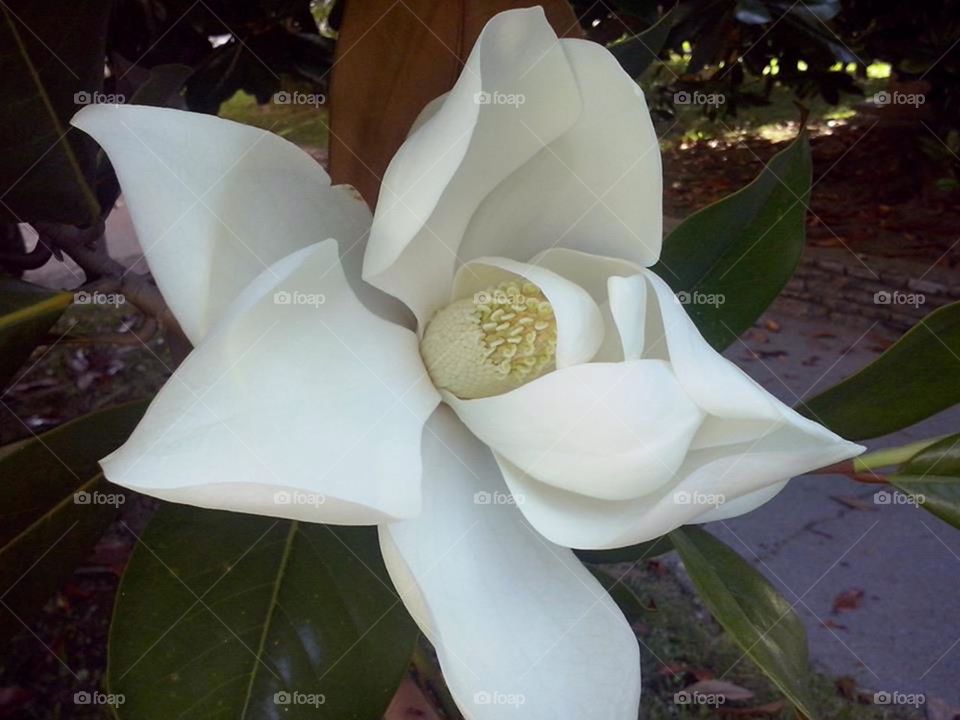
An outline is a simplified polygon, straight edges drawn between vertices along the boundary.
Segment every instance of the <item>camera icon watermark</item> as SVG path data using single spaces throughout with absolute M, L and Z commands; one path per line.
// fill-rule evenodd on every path
M 273 301 L 275 305 L 302 305 L 318 307 L 326 303 L 326 298 L 324 294 L 320 293 L 307 293 L 299 291 L 276 291 L 273 296 Z
M 700 91 L 679 91 L 674 93 L 673 98 L 674 105 L 693 105 L 718 107 L 726 103 L 726 98 L 724 94 L 720 93 L 704 93 Z
M 677 303 L 685 306 L 694 305 L 702 305 L 711 306 L 717 308 L 725 304 L 726 299 L 724 294 L 720 293 L 706 293 L 696 290 L 692 292 L 686 291 L 680 291 L 674 296 Z
M 113 94 L 105 93 L 98 91 L 79 91 L 74 94 L 73 98 L 74 104 L 82 106 L 90 105 L 105 104 L 116 105 L 125 103 L 126 99 L 124 95 L 119 93 Z
M 326 703 L 326 698 L 324 693 L 306 693 L 299 691 L 292 691 L 282 690 L 275 693 L 273 697 L 273 701 L 275 705 L 286 706 L 296 705 L 318 707 Z
M 724 494 L 718 493 L 707 493 L 699 491 L 694 491 L 680 490 L 673 493 L 673 500 L 676 505 L 690 505 L 710 507 L 716 508 L 725 503 L 726 499 Z
M 908 293 L 897 290 L 891 291 L 884 290 L 875 292 L 873 296 L 874 304 L 881 305 L 906 305 L 918 308 L 926 303 L 926 296 L 921 293 Z
M 926 102 L 926 98 L 924 94 L 920 93 L 906 93 L 895 90 L 893 91 L 880 91 L 874 94 L 872 99 L 874 103 L 879 106 L 908 106 L 918 108 Z
M 319 493 L 312 493 L 300 491 L 279 491 L 273 494 L 273 501 L 275 505 L 301 505 L 315 507 L 325 504 L 326 500 L 326 496 Z
M 873 496 L 873 503 L 879 505 L 907 505 L 917 507 L 926 503 L 925 494 L 919 493 L 914 494 L 897 491 L 878 490 Z
M 123 493 L 106 493 L 96 490 L 92 492 L 86 491 L 79 491 L 74 493 L 73 498 L 74 505 L 108 506 L 119 507 L 125 503 L 126 498 Z
M 73 694 L 73 703 L 76 705 L 93 705 L 119 707 L 125 703 L 125 695 L 117 693 L 104 693 L 95 689 L 94 691 L 78 691 Z
M 321 93 L 306 93 L 298 91 L 279 91 L 273 94 L 271 99 L 274 104 L 281 105 L 306 105 L 316 107 L 326 104 L 326 96 Z
M 126 303 L 126 297 L 121 293 L 107 293 L 99 291 L 91 291 L 81 290 L 74 293 L 73 299 L 74 303 L 82 305 L 88 305 L 111 306 L 118 307 Z
M 524 705 L 526 701 L 525 695 L 521 693 L 506 693 L 495 691 L 479 691 L 474 693 L 473 700 L 475 705 L 490 705 L 499 706 L 520 707 Z
M 898 691 L 880 691 L 873 694 L 873 703 L 876 705 L 893 705 L 910 706 L 918 708 L 926 703 L 926 696 L 922 693 L 905 693 Z
M 712 707 L 718 707 L 722 705 L 726 702 L 726 698 L 723 694 L 717 693 L 705 693 L 700 691 L 687 689 L 679 691 L 674 694 L 674 704 L 679 705 L 700 705 Z
M 474 102 L 479 105 L 506 105 L 515 107 L 515 108 L 525 104 L 525 95 L 518 93 L 505 93 L 498 91 L 491 92 L 485 91 L 479 91 L 474 96 Z
M 491 492 L 487 491 L 479 491 L 474 494 L 474 504 L 479 505 L 521 505 L 525 500 L 525 496 L 518 493 L 516 494 L 508 492 L 498 491 Z

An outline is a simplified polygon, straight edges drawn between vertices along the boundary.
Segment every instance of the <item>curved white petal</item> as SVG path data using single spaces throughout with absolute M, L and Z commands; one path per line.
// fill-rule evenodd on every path
M 621 335 L 623 331 L 614 321 L 608 289 L 608 280 L 613 276 L 631 276 L 642 272 L 643 267 L 629 261 L 562 248 L 552 248 L 537 254 L 529 263 L 547 269 L 576 284 L 588 292 L 597 304 L 603 317 L 605 330 L 603 343 L 594 358 L 594 362 L 615 362 L 625 359 Z
M 415 515 L 419 511 L 420 443 L 423 423 L 439 402 L 418 356 L 416 335 L 369 312 L 352 293 L 341 268 L 335 243 L 327 240 L 286 257 L 249 284 L 202 343 L 190 355 L 161 390 L 127 443 L 101 462 L 108 480 L 163 499 L 206 507 L 338 524 L 371 524 Z
M 484 197 L 500 182 L 540 150 L 543 142 L 555 139 L 575 122 L 580 112 L 580 95 L 565 54 L 540 7 L 502 12 L 491 19 L 480 34 L 461 75 L 441 106 L 408 137 L 389 165 L 383 180 L 364 262 L 364 279 L 406 302 L 422 323 L 447 300 L 458 259 L 465 260 L 458 250 L 467 224 Z
M 612 316 L 620 336 L 625 360 L 638 359 L 643 358 L 647 307 L 647 284 L 641 274 L 628 277 L 611 277 L 608 282 L 609 302 Z
M 498 458 L 509 486 L 527 500 L 520 508 L 535 527 L 554 542 L 582 548 L 611 548 L 651 539 L 687 523 L 722 519 L 749 511 L 772 498 L 790 477 L 853 457 L 864 450 L 789 409 L 713 349 L 703 339 L 667 285 L 649 270 L 624 281 L 611 278 L 611 286 L 632 287 L 640 276 L 648 283 L 643 353 L 648 362 L 668 361 L 675 378 L 688 397 L 707 414 L 689 445 L 689 452 L 673 478 L 645 496 L 619 503 L 584 497 L 547 483 L 503 453 Z M 623 307 L 615 310 L 618 322 L 625 322 L 631 314 Z
M 665 362 L 640 360 L 617 363 L 591 363 L 555 371 L 502 395 L 465 401 L 445 393 L 444 398 L 476 436 L 527 474 L 549 485 L 587 497 L 620 500 L 646 495 L 670 480 L 677 473 L 704 415 L 686 395 Z
M 141 245 L 151 271 L 170 308 L 195 346 L 199 342 L 243 288 L 269 266 L 294 251 L 330 237 L 339 240 L 342 254 L 351 254 L 344 264 L 358 266 L 371 221 L 370 212 L 358 194 L 347 186 L 331 187 L 328 175 L 311 157 L 291 143 L 266 131 L 203 114 L 154 107 L 89 105 L 74 116 L 72 124 L 94 137 L 101 144 L 116 170 Z M 396 313 L 379 291 L 361 288 L 357 271 L 350 284 L 381 313 Z
M 524 278 L 538 287 L 550 302 L 557 322 L 557 336 L 556 367 L 561 368 L 587 362 L 595 356 L 603 341 L 604 335 L 604 322 L 599 308 L 590 295 L 581 287 L 538 265 L 518 262 L 504 258 L 480 258 L 462 266 L 456 275 L 451 300 L 467 298 L 502 281 Z
M 501 255 L 524 260 L 545 249 L 559 247 L 622 258 L 643 265 L 652 265 L 660 256 L 662 228 L 662 175 L 659 145 L 643 93 L 604 47 L 584 40 L 566 39 L 559 41 L 574 73 L 584 107 L 575 125 L 555 140 L 541 135 L 542 150 L 494 189 L 477 210 L 461 245 L 461 255 L 465 260 L 480 254 Z
M 380 526 L 380 538 L 386 565 L 402 599 L 436 649 L 448 687 L 467 720 L 500 720 L 511 716 L 530 720 L 635 720 L 640 696 L 639 652 L 633 632 L 610 597 L 570 551 L 545 541 L 529 526 L 511 500 L 489 451 L 466 430 L 447 408 L 440 407 L 427 423 L 424 439 L 424 511 L 415 519 Z

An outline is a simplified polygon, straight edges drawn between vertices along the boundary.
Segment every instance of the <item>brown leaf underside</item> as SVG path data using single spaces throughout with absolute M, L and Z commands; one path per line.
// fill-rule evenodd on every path
M 334 182 L 354 185 L 371 207 L 375 205 L 383 173 L 422 108 L 432 99 L 448 91 L 454 83 L 474 43 L 486 22 L 498 12 L 530 4 L 513 0 L 353 0 L 346 5 L 338 39 L 330 91 L 330 172 Z M 548 18 L 559 37 L 582 37 L 576 16 L 566 0 L 542 0 Z

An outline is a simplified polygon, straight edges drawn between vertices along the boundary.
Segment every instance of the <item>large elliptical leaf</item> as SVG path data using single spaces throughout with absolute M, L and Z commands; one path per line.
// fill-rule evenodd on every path
M 733 550 L 704 530 L 691 526 L 672 531 L 669 536 L 680 556 L 701 598 L 711 613 L 742 649 L 804 715 L 812 720 L 817 717 L 808 684 L 808 653 L 805 628 L 791 606 L 762 575 Z
M 902 429 L 960 402 L 960 303 L 954 303 L 930 313 L 871 364 L 856 374 L 801 405 L 797 410 L 846 438 L 856 440 L 877 437 Z
M 801 255 L 805 240 L 805 219 L 811 184 L 812 165 L 807 132 L 802 130 L 794 141 L 771 159 L 764 169 L 750 184 L 733 194 L 691 215 L 664 240 L 660 261 L 652 270 L 664 279 L 685 303 L 687 311 L 707 341 L 719 351 L 730 344 L 757 319 L 777 296 L 793 274 Z
M 17 371 L 29 357 L 50 328 L 72 301 L 70 293 L 52 292 L 38 286 L 8 277 L 0 277 L 0 361 L 0 389 L 5 388 L 10 380 L 14 380 Z
M 909 496 L 923 500 L 917 504 L 955 527 L 960 528 L 960 433 L 943 439 L 924 449 L 915 455 L 888 478 L 889 482 Z
M 48 4 L 25 0 L 11 0 L 0 4 L 0 76 L 7 102 L 0 113 L 0 186 L 4 191 L 0 220 L 32 221 L 45 220 L 81 225 L 92 223 L 99 216 L 99 206 L 91 187 L 96 163 L 96 144 L 68 126 L 67 120 L 102 89 L 107 26 L 112 4 L 109 0 L 92 0 L 58 4 L 54 10 Z
M 69 577 L 90 552 L 116 514 L 123 490 L 105 481 L 99 471 L 97 460 L 121 444 L 145 411 L 146 402 L 138 401 L 89 414 L 46 433 L 0 449 L 0 505 L 3 509 L 3 521 L 0 525 L 0 589 L 3 605 L 0 609 L 0 637 L 5 638 L 18 631 L 38 613 L 46 601 Z
M 314 718 L 379 720 L 407 668 L 418 632 L 386 578 L 375 529 L 325 526 L 165 503 L 149 524 L 133 554 L 123 578 L 111 628 L 108 679 L 111 692 L 125 695 L 119 710 L 120 719 L 147 720 L 229 718 L 233 720 Z

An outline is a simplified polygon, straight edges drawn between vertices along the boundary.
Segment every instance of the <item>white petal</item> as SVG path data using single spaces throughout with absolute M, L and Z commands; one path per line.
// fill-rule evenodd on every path
M 423 424 L 440 399 L 426 377 L 414 334 L 369 312 L 351 292 L 341 268 L 335 243 L 327 240 L 288 256 L 252 282 L 161 390 L 127 443 L 102 462 L 108 480 L 163 499 L 206 507 L 338 524 L 371 524 L 415 515 L 419 510 L 420 442 Z
M 503 281 L 524 278 L 538 287 L 552 305 L 557 323 L 557 339 L 556 364 L 559 369 L 586 362 L 592 359 L 603 342 L 604 332 L 604 322 L 599 308 L 589 294 L 579 286 L 540 266 L 501 258 L 480 258 L 462 266 L 456 275 L 451 301 L 466 298 Z
M 589 497 L 620 501 L 652 492 L 676 475 L 704 415 L 684 393 L 665 362 L 641 360 L 617 363 L 593 363 L 557 370 L 505 394 L 466 401 L 446 394 L 444 398 L 473 432 L 499 454 L 542 483 Z
M 553 248 L 538 254 L 530 262 L 535 265 L 543 267 L 571 281 L 588 292 L 600 308 L 604 323 L 605 330 L 603 344 L 594 358 L 594 362 L 616 362 L 624 359 L 621 335 L 622 330 L 614 321 L 611 310 L 608 289 L 608 280 L 613 276 L 631 276 L 642 272 L 642 266 L 623 260 L 561 248 Z
M 540 539 L 512 503 L 489 451 L 473 438 L 448 409 L 440 407 L 428 422 L 424 440 L 424 507 L 418 518 L 381 526 L 380 535 L 386 565 L 402 599 L 437 650 L 445 680 L 467 720 L 500 720 L 511 716 L 530 720 L 635 720 L 640 696 L 639 650 L 632 631 L 609 596 L 570 551 Z
M 790 477 L 853 457 L 863 451 L 861 446 L 845 441 L 822 426 L 804 418 L 784 405 L 706 343 L 667 285 L 649 270 L 628 279 L 631 285 L 641 276 L 649 283 L 644 328 L 644 358 L 665 358 L 683 390 L 707 415 L 689 446 L 689 452 L 673 478 L 643 497 L 619 503 L 583 497 L 542 481 L 538 474 L 518 465 L 505 453 L 499 459 L 508 485 L 527 499 L 521 509 L 535 527 L 551 540 L 574 547 L 593 548 L 617 547 L 651 539 L 684 524 L 727 518 L 752 510 L 773 497 Z M 615 313 L 621 322 L 629 315 L 623 306 Z M 611 287 L 624 283 L 611 279 Z
M 609 301 L 612 315 L 621 339 L 623 352 L 625 359 L 639 359 L 643 357 L 647 306 L 647 284 L 642 275 L 635 275 L 630 277 L 611 277 L 608 282 Z
M 440 107 L 409 136 L 392 160 L 383 179 L 364 264 L 364 278 L 407 303 L 422 323 L 447 300 L 458 259 L 467 260 L 458 250 L 467 224 L 484 197 L 502 180 L 575 122 L 581 110 L 579 92 L 565 54 L 540 7 L 502 12 L 491 19 L 481 33 L 459 79 Z M 473 257 L 492 254 L 478 251 Z M 496 102 L 477 102 L 487 97 Z
M 103 147 L 116 171 L 141 245 L 151 271 L 165 299 L 190 340 L 197 345 L 243 288 L 274 262 L 299 249 L 331 237 L 341 242 L 341 252 L 361 255 L 371 219 L 368 208 L 353 189 L 346 186 L 331 187 L 327 174 L 311 157 L 291 143 L 265 131 L 203 114 L 154 107 L 91 105 L 78 112 L 71 123 L 93 136 Z M 361 292 L 358 276 L 350 282 Z M 374 300 L 385 308 L 383 297 Z
M 460 253 L 465 260 L 480 254 L 505 256 L 524 260 L 547 248 L 560 247 L 626 259 L 645 266 L 655 263 L 660 256 L 662 225 L 662 169 L 658 142 L 642 91 L 605 48 L 589 41 L 564 39 L 560 41 L 576 77 L 584 108 L 576 124 L 555 140 L 540 135 L 543 149 L 502 183 L 483 202 L 468 228 Z
M 860 452 L 860 448 L 850 443 L 837 443 L 830 448 L 804 437 L 789 427 L 784 427 L 755 441 L 690 452 L 676 476 L 676 480 L 645 497 L 623 502 L 597 500 L 561 490 L 533 479 L 504 459 L 497 457 L 511 491 L 525 498 L 520 508 L 534 527 L 550 540 L 577 548 L 604 549 L 626 546 L 655 538 L 683 525 L 723 519 L 751 511 L 774 496 L 785 484 L 785 480 L 809 470 L 846 459 Z

